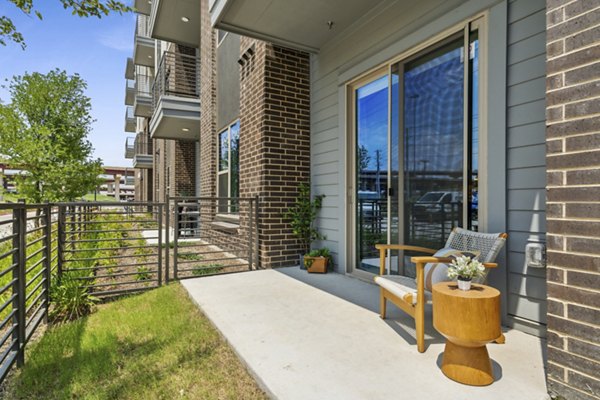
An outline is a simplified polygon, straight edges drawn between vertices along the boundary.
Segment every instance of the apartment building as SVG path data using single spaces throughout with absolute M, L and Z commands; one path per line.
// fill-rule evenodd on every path
M 211 27 L 207 1 L 177 1 L 173 6 L 163 1 L 136 1 L 137 19 L 133 57 L 127 60 L 126 117 L 125 130 L 136 134 L 126 140 L 126 155 L 132 159 L 136 174 L 136 199 L 163 202 L 173 196 L 196 196 L 206 198 L 260 198 L 259 257 L 262 267 L 297 265 L 300 246 L 289 230 L 283 215 L 292 204 L 299 184 L 308 181 L 310 168 L 309 153 L 310 96 L 309 91 L 309 54 Z M 247 222 L 248 210 L 234 206 L 220 207 L 212 212 L 214 230 L 210 234 L 226 241 L 228 233 Z

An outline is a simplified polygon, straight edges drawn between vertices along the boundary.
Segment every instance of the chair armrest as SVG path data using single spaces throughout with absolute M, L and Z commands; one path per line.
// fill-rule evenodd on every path
M 417 269 L 420 264 L 423 268 L 426 263 L 451 263 L 454 258 L 443 257 L 419 256 L 411 257 L 411 262 L 417 264 Z M 495 268 L 499 265 L 496 263 L 482 263 L 485 268 Z
M 379 274 L 380 276 L 384 275 L 385 270 L 385 266 L 386 250 L 403 250 L 416 251 L 421 253 L 430 254 L 435 254 L 436 250 L 431 249 L 417 246 L 406 245 L 400 244 L 376 244 L 375 247 L 379 250 L 380 254 L 380 270 Z
M 415 251 L 426 254 L 431 254 L 431 255 L 435 254 L 437 250 L 432 249 L 423 247 L 417 246 L 398 244 L 376 244 L 375 247 L 380 250 L 404 250 Z

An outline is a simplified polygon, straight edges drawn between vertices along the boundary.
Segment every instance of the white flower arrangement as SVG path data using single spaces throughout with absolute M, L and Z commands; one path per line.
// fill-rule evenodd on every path
M 462 255 L 456 258 L 457 259 L 452 260 L 451 264 L 448 268 L 448 276 L 450 279 L 454 279 L 458 278 L 462 280 L 470 280 L 474 278 L 479 276 L 483 276 L 485 269 L 482 263 L 477 260 L 467 256 Z

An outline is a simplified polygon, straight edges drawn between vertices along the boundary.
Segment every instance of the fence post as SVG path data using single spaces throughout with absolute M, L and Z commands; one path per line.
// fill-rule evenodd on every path
M 13 332 L 14 348 L 17 352 L 17 368 L 24 365 L 25 327 L 26 310 L 25 309 L 25 280 L 26 256 L 27 209 L 20 201 L 21 205 L 13 210 L 13 248 L 18 250 L 13 255 L 13 293 L 14 297 L 13 304 L 13 310 L 17 310 L 13 319 L 16 324 L 16 328 Z
M 52 240 L 51 236 L 52 232 L 52 221 L 51 214 L 52 206 L 47 202 L 43 209 L 44 213 L 45 226 L 44 233 L 45 260 L 44 264 L 45 272 L 45 283 L 44 287 L 45 297 L 45 303 L 44 322 L 48 323 L 48 315 L 50 303 L 51 272 L 52 246 Z
M 248 252 L 249 250 L 248 258 L 249 270 L 252 270 L 253 256 L 253 251 L 252 251 L 254 243 L 253 242 L 253 209 L 254 203 L 252 198 L 248 200 L 249 202 L 249 208 L 248 237 Z
M 255 245 L 256 261 L 255 266 L 256 264 L 256 269 L 260 269 L 260 265 L 259 244 L 259 231 L 258 226 L 260 218 L 259 197 L 257 194 L 255 197 L 255 208 L 256 206 L 255 221 L 254 225 L 255 233 Z
M 162 214 L 163 210 L 163 204 L 157 204 L 158 210 L 158 286 L 162 286 L 162 251 L 163 253 L 162 247 L 163 243 L 162 242 L 162 226 L 163 218 Z
M 164 209 L 165 217 L 165 256 L 166 254 L 165 261 L 165 281 L 168 285 L 169 282 L 170 266 L 170 214 L 169 216 L 170 210 L 170 199 L 167 195 L 166 202 Z
M 58 205 L 58 213 L 57 236 L 57 282 L 60 283 L 62 277 L 63 269 L 64 256 L 65 236 L 65 205 Z
M 177 198 L 174 202 L 174 242 L 173 255 L 174 259 L 173 263 L 174 271 L 174 280 L 178 280 L 178 250 L 179 228 L 179 212 L 178 201 Z

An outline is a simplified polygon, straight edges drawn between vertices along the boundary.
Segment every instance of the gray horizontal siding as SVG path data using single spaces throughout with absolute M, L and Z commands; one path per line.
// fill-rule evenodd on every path
M 507 145 L 507 226 L 509 237 L 507 245 L 508 253 L 508 313 L 513 316 L 542 324 L 546 323 L 546 289 L 545 270 L 528 269 L 525 263 L 525 247 L 528 242 L 544 241 L 546 232 L 545 201 L 546 168 L 545 159 L 545 0 L 516 0 L 508 4 L 508 17 L 509 21 L 507 59 Z

